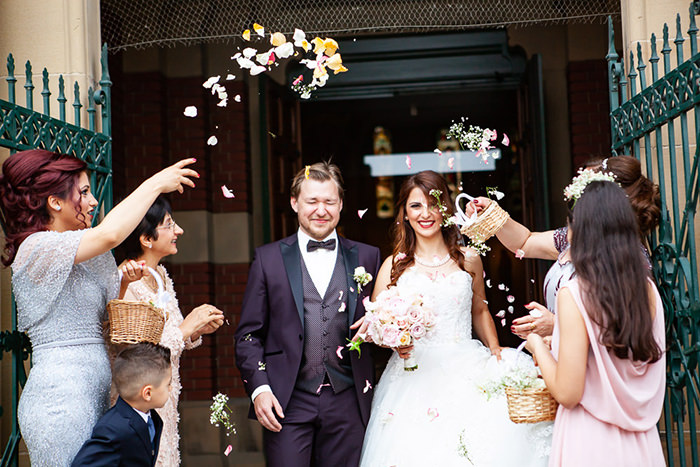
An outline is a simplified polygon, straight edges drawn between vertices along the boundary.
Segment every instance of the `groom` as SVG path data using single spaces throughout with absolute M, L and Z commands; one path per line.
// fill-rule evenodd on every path
M 364 315 L 363 298 L 371 294 L 380 261 L 378 248 L 339 237 L 336 230 L 343 204 L 342 177 L 337 166 L 323 162 L 308 166 L 295 175 L 291 189 L 291 206 L 298 216 L 299 228 L 297 233 L 284 239 L 258 248 L 251 267 L 242 306 L 241 319 L 235 334 L 235 356 L 246 390 L 253 402 L 249 416 L 257 418 L 263 427 L 263 442 L 268 466 L 358 466 L 366 424 L 369 418 L 374 377 L 374 365 L 368 348 L 358 357 L 356 352 L 349 353 L 346 344 L 351 335 L 350 325 Z M 353 277 L 355 269 L 362 265 L 374 279 L 360 288 Z

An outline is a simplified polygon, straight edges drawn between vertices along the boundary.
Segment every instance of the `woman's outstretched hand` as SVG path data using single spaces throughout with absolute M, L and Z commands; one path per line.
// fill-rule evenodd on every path
M 185 318 L 180 326 L 184 339 L 191 338 L 191 340 L 195 340 L 203 334 L 208 334 L 216 331 L 224 322 L 224 317 L 223 312 L 214 306 L 209 304 L 203 304 L 193 309 Z
M 195 184 L 189 177 L 200 178 L 199 174 L 194 170 L 186 167 L 196 162 L 195 157 L 181 160 L 174 164 L 154 174 L 150 179 L 155 185 L 159 189 L 160 193 L 169 193 L 175 191 L 183 193 L 184 189 L 184 185 L 194 188 Z
M 511 327 L 512 332 L 522 339 L 526 339 L 530 333 L 535 333 L 543 337 L 552 335 L 554 324 L 554 314 L 549 311 L 546 307 L 536 302 L 532 302 L 524 306 L 530 310 L 537 310 L 537 312 L 515 319 Z

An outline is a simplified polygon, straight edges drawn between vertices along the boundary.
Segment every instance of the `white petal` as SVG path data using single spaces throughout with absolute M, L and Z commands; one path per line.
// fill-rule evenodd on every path
M 254 65 L 251 70 L 251 76 L 255 76 L 266 71 L 267 69 L 266 67 L 257 65 Z
M 184 115 L 188 117 L 196 117 L 197 115 L 197 108 L 194 106 L 187 106 L 184 111 Z
M 239 94 L 235 96 L 234 99 L 237 102 L 241 102 L 241 97 Z
M 228 74 L 226 78 L 227 82 L 229 80 L 233 80 L 235 79 L 235 75 L 231 74 Z
M 294 46 L 291 42 L 287 42 L 279 46 L 274 49 L 275 55 L 280 59 L 284 59 L 290 57 L 294 52 Z
M 301 47 L 301 41 L 305 40 L 306 38 L 305 32 L 299 29 L 295 29 L 293 36 L 294 45 Z
M 220 76 L 216 75 L 218 76 L 213 76 L 208 78 L 207 81 L 204 82 L 203 85 L 204 88 L 210 88 L 216 83 L 218 83 Z
M 207 141 L 207 145 L 214 146 L 218 143 L 218 140 L 216 136 L 212 135 Z
M 246 47 L 242 52 L 244 57 L 246 58 L 250 58 L 257 54 L 257 50 L 256 49 L 251 47 Z
M 250 69 L 254 67 L 255 65 L 253 61 L 247 58 L 241 57 L 240 56 L 237 60 L 238 65 L 243 69 Z

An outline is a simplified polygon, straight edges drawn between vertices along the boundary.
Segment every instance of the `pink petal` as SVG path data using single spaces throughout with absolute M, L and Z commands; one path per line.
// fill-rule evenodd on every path
M 293 85 L 296 85 L 303 81 L 303 75 L 300 74 L 293 82 Z
M 406 254 L 402 252 L 400 252 L 395 256 L 395 260 L 398 261 L 400 261 L 406 258 Z
M 344 312 L 346 309 L 346 303 L 344 302 L 342 302 L 338 310 L 338 312 Z
M 229 444 L 225 450 L 224 453 L 227 457 L 229 455 L 233 448 L 232 449 L 232 445 Z
M 342 300 L 343 294 L 343 290 L 339 291 L 339 297 L 338 299 L 339 301 Z
M 501 290 L 506 290 L 506 286 L 505 285 L 501 283 L 501 284 L 498 285 L 498 289 Z
M 369 209 L 366 209 L 362 210 L 358 210 L 357 212 L 360 219 L 362 219 L 365 214 L 368 210 Z
M 222 192 L 224 197 L 227 198 L 232 199 L 230 198 L 235 198 L 235 196 L 232 191 L 227 188 L 226 185 L 222 185 L 221 188 Z
M 367 380 L 366 379 L 366 384 L 363 390 L 363 393 L 367 393 L 372 387 L 371 383 Z
M 449 158 L 448 161 L 448 166 L 450 169 L 454 169 L 454 158 Z
M 507 300 L 509 303 L 513 303 L 515 301 L 515 297 L 513 295 L 509 295 L 507 296 Z
M 430 417 L 430 421 L 432 421 L 439 417 L 439 414 L 437 409 L 435 408 L 429 408 L 427 412 L 428 417 Z
M 350 287 L 349 289 L 351 293 L 355 293 L 353 292 L 355 291 L 353 287 Z
M 525 252 L 521 249 L 517 249 L 515 255 L 516 258 L 519 259 L 523 259 Z
M 343 359 L 343 357 L 341 353 L 341 351 L 343 348 L 343 346 L 338 346 L 336 352 L 337 355 L 339 359 Z
M 506 320 L 504 317 L 502 320 L 501 318 L 501 323 L 502 327 L 505 327 L 506 325 Z
M 505 314 L 505 310 L 501 310 L 495 315 L 499 318 L 504 318 Z
M 509 138 L 508 138 L 507 134 L 503 133 L 503 136 L 502 145 L 507 146 L 509 146 L 510 142 Z
M 405 162 L 408 169 L 411 169 L 412 164 L 410 156 L 406 156 Z

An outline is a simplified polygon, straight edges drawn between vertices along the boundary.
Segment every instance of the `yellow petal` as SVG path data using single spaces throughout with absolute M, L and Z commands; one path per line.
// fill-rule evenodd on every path
M 324 39 L 325 54 L 330 57 L 334 55 L 339 47 L 337 42 L 335 40 L 328 38 Z
M 326 75 L 327 73 L 326 67 L 322 65 L 323 66 L 318 67 L 314 69 L 313 77 L 318 79 L 319 78 L 322 76 Z
M 246 41 L 250 41 L 251 33 L 249 29 L 246 29 L 242 34 L 243 39 Z
M 332 70 L 338 70 L 342 65 L 342 59 L 340 54 L 338 53 L 339 54 L 335 54 L 326 60 L 324 64 L 330 68 Z
M 256 33 L 261 36 L 264 36 L 264 27 L 257 23 L 254 23 L 253 28 Z
M 339 73 L 348 71 L 348 70 L 345 66 L 341 65 L 339 69 L 334 70 L 334 75 Z
M 287 42 L 285 37 L 284 34 L 283 34 L 279 32 L 275 32 L 271 37 L 271 44 L 275 47 L 279 46 Z
M 318 37 L 316 37 L 310 42 L 315 45 L 314 52 L 316 54 L 320 53 L 325 50 L 325 46 L 323 40 Z
M 303 49 L 307 52 L 310 50 L 311 46 L 311 44 L 306 40 L 302 40 L 301 44 L 302 44 Z

